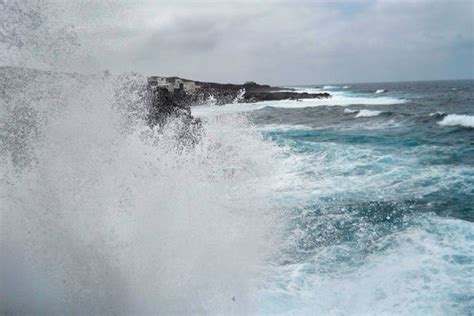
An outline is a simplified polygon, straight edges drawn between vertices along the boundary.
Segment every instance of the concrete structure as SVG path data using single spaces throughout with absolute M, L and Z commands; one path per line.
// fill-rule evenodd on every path
M 192 81 L 184 81 L 184 90 L 187 92 L 191 92 L 191 93 L 196 91 L 200 87 L 196 82 Z
M 166 77 L 152 76 L 148 78 L 148 83 L 150 87 L 159 87 L 166 88 L 169 92 L 173 93 L 177 91 L 183 91 L 187 93 L 192 93 L 196 91 L 200 86 L 195 82 L 190 80 L 183 79 L 176 77 Z

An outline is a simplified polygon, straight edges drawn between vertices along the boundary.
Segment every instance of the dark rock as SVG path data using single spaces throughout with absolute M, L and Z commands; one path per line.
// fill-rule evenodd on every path
M 177 132 L 180 143 L 194 144 L 198 142 L 201 128 L 201 120 L 193 117 L 191 114 L 190 104 L 191 100 L 190 96 L 182 91 L 169 92 L 168 89 L 161 87 L 153 87 L 148 85 L 147 89 L 148 97 L 148 109 L 147 120 L 150 127 L 157 127 L 162 128 L 167 121 L 171 118 L 175 118 L 180 119 L 183 123 Z
M 302 92 L 304 93 L 290 92 L 285 91 L 283 92 L 272 92 L 256 91 L 258 92 L 252 91 L 247 91 L 244 95 L 244 102 L 253 102 L 266 101 L 289 100 L 312 99 L 330 98 L 332 96 L 328 93 L 310 93 Z
M 273 87 L 268 85 L 262 85 L 252 81 L 248 81 L 243 84 L 226 84 L 210 82 L 204 82 L 194 81 L 194 84 L 197 88 L 187 92 L 181 87 L 172 91 L 168 91 L 168 87 L 150 84 L 150 79 L 148 88 L 151 96 L 150 119 L 150 124 L 155 125 L 162 119 L 176 112 L 177 109 L 191 117 L 190 110 L 190 106 L 206 103 L 212 96 L 215 100 L 216 105 L 220 105 L 232 103 L 246 103 L 263 101 L 292 100 L 329 98 L 331 95 L 327 93 L 299 93 L 290 88 Z M 192 80 L 174 77 L 169 77 L 166 81 L 177 80 L 186 84 Z

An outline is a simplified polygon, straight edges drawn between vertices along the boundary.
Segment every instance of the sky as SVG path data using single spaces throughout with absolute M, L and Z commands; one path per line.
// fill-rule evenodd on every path
M 113 73 L 134 71 L 150 75 L 178 76 L 195 80 L 239 83 L 249 80 L 271 84 L 302 84 L 455 79 L 474 78 L 474 0 L 389 1 L 385 0 L 311 1 L 129 1 L 58 1 L 54 4 L 60 21 L 74 27 L 80 46 L 81 57 L 70 62 L 69 66 L 77 71 L 87 72 L 108 69 Z

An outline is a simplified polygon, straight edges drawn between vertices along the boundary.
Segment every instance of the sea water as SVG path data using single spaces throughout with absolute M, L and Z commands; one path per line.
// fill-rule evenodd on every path
M 283 208 L 287 222 L 282 249 L 268 262 L 260 278 L 258 302 L 258 311 L 263 314 L 378 315 L 382 314 L 431 315 L 469 315 L 474 308 L 474 128 L 474 80 L 356 84 L 322 87 L 294 87 L 297 91 L 316 92 L 326 91 L 332 94 L 331 99 L 268 102 L 219 108 L 196 108 L 194 112 L 211 122 L 233 112 L 243 112 L 270 142 L 283 148 L 292 165 L 285 172 L 291 174 L 293 181 L 282 186 L 275 200 Z
M 370 314 L 469 315 L 473 308 L 474 230 L 474 178 L 473 81 L 353 84 L 348 88 L 331 88 L 331 99 L 192 107 L 192 113 L 203 121 L 196 144 L 180 137 L 183 121 L 170 119 L 163 129 L 150 129 L 146 124 L 146 107 L 141 94 L 147 78 L 139 75 L 87 76 L 9 67 L 2 69 L 1 200 L 1 311 L 23 313 L 142 313 L 333 314 L 337 315 Z M 299 91 L 323 91 L 315 88 L 300 87 Z
M 213 314 L 373 315 L 390 314 L 469 315 L 473 309 L 474 231 L 473 223 L 474 187 L 473 81 L 355 84 L 297 87 L 298 91 L 331 93 L 331 99 L 271 102 L 194 107 L 192 112 L 203 121 L 192 142 L 182 137 L 183 121 L 171 118 L 162 129 L 146 126 L 145 76 L 134 74 L 75 74 L 68 67 L 71 62 L 91 61 L 94 49 L 80 43 L 73 30 L 54 11 L 57 2 L 6 2 L 0 16 L 10 26 L 0 45 L 3 66 L 0 71 L 0 313 L 29 314 Z

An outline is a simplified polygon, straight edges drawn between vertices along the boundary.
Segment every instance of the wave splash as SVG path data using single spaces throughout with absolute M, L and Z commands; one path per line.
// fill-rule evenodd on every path
M 354 117 L 358 118 L 361 117 L 372 117 L 377 116 L 382 113 L 382 111 L 368 110 L 364 109 L 357 112 L 359 113 Z
M 474 116 L 466 115 L 450 114 L 446 116 L 445 116 L 442 121 L 438 122 L 439 125 L 446 126 L 460 126 L 470 128 L 474 128 Z
M 131 120 L 128 109 L 122 109 L 116 99 L 114 80 L 89 79 L 87 83 L 70 85 L 67 92 L 63 90 L 62 104 L 46 99 L 35 102 L 32 89 L 28 110 L 19 111 L 21 103 L 11 103 L 11 113 L 22 114 L 2 116 L 3 122 L 12 127 L 21 125 L 25 134 L 36 128 L 29 139 L 10 138 L 2 144 L 1 159 L 2 180 L 0 193 L 2 221 L 1 239 L 2 265 L 1 305 L 6 311 L 19 312 L 33 311 L 48 313 L 192 313 L 196 312 L 249 313 L 254 303 L 255 278 L 263 262 L 277 248 L 274 244 L 278 235 L 277 213 L 274 207 L 270 208 L 273 188 L 269 184 L 279 168 L 278 151 L 251 129 L 241 130 L 246 123 L 244 118 L 235 115 L 230 119 L 209 121 L 201 132 L 199 144 L 191 145 L 180 140 L 180 120 L 170 120 L 163 131 L 152 130 L 144 124 L 138 115 Z M 23 164 L 12 158 L 23 156 Z
M 0 16 L 11 21 L 8 37 L 12 43 L 0 42 L 0 54 L 11 57 L 5 62 L 13 67 L 0 68 L 0 84 L 3 88 L 0 103 L 0 219 L 0 311 L 16 314 L 145 314 L 195 313 L 248 314 L 255 310 L 255 283 L 261 267 L 277 250 L 282 222 L 272 201 L 279 172 L 283 172 L 281 150 L 263 139 L 254 128 L 244 128 L 248 121 L 240 115 L 210 120 L 197 132 L 198 143 L 190 143 L 182 135 L 183 121 L 171 118 L 162 129 L 151 129 L 146 123 L 146 105 L 143 96 L 146 79 L 138 74 L 124 76 L 68 74 L 69 54 L 55 47 L 72 48 L 76 63 L 89 58 L 87 46 L 75 51 L 74 33 L 61 32 L 64 28 L 50 12 L 55 6 L 44 7 L 48 1 L 17 2 L 0 12 Z M 37 34 L 29 34 L 29 17 L 38 17 Z M 42 72 L 21 67 L 56 70 Z

